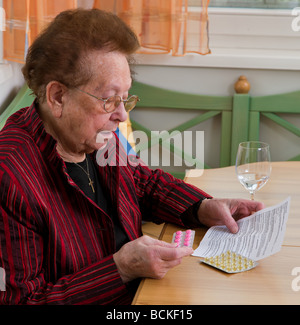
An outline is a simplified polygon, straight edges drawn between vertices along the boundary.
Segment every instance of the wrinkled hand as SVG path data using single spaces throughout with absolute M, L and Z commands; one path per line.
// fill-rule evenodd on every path
M 181 263 L 182 257 L 187 256 L 193 253 L 193 248 L 185 247 L 176 248 L 174 244 L 169 243 L 154 239 L 147 236 L 143 236 L 135 240 L 127 243 L 117 252 L 113 256 L 119 272 L 124 283 L 128 282 L 139 277 L 147 277 L 159 279 L 163 278 L 170 269 Z
M 239 199 L 209 199 L 203 201 L 200 205 L 198 212 L 198 218 L 201 223 L 209 227 L 217 225 L 225 225 L 233 233 L 238 233 L 238 228 L 237 221 L 252 214 L 252 213 L 260 210 L 264 207 L 263 203 L 251 200 Z

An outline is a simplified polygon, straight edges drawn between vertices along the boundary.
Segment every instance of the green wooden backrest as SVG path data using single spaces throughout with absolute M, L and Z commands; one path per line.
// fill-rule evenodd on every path
M 298 91 L 289 93 L 255 97 L 251 97 L 247 94 L 234 95 L 235 105 L 234 103 L 232 128 L 237 131 L 233 137 L 231 155 L 231 164 L 235 164 L 235 158 L 239 142 L 253 140 L 255 141 L 260 140 L 260 126 L 261 116 L 265 117 L 297 136 L 300 137 L 300 128 L 291 123 L 277 114 L 300 114 L 300 91 Z M 289 160 L 300 160 L 300 148 L 296 156 L 290 158 Z
M 0 116 L 0 130 L 2 129 L 5 124 L 7 119 L 14 113 L 18 110 L 24 107 L 30 106 L 34 100 L 35 96 L 31 94 L 33 92 L 27 87 L 26 83 L 20 90 L 16 96 L 10 104 L 4 111 Z
M 232 96 L 206 96 L 173 91 L 148 85 L 138 82 L 134 82 L 130 93 L 136 93 L 141 99 L 136 108 L 161 108 L 182 110 L 196 110 L 200 113 L 195 117 L 178 125 L 167 131 L 171 135 L 173 131 L 177 130 L 182 132 L 194 127 L 201 130 L 201 123 L 218 115 L 221 117 L 220 150 L 220 156 L 219 167 L 223 167 L 235 164 L 236 154 L 239 142 L 253 140 L 259 140 L 260 136 L 259 132 L 261 116 L 266 117 L 300 138 L 300 129 L 277 114 L 283 113 L 300 114 L 300 91 L 284 94 L 256 97 L 252 97 L 248 94 L 235 94 Z M 0 130 L 2 129 L 8 117 L 19 109 L 30 105 L 34 99 L 30 89 L 24 85 L 12 102 L 0 116 Z M 140 130 L 145 132 L 149 139 L 151 131 L 140 122 L 135 121 L 131 115 L 131 122 L 134 130 Z M 183 155 L 183 149 L 177 148 L 174 144 L 170 144 L 170 149 L 174 154 Z M 184 178 L 184 172 L 180 173 L 173 172 L 176 177 Z M 295 157 L 290 158 L 289 160 L 300 160 L 300 155 L 298 152 Z M 149 148 L 154 142 L 145 144 L 145 149 Z M 190 157 L 191 162 L 195 161 L 194 157 Z M 204 168 L 210 168 L 206 163 Z M 188 160 L 187 153 L 184 158 Z
M 144 84 L 138 82 L 134 82 L 131 91 L 139 96 L 142 100 L 138 103 L 138 107 L 181 109 L 186 109 L 199 110 L 199 116 L 168 130 L 170 135 L 175 129 L 182 132 L 194 126 L 199 125 L 203 122 L 217 115 L 221 114 L 221 137 L 220 160 L 220 167 L 226 166 L 230 165 L 231 138 L 232 102 L 232 97 L 205 96 L 192 94 L 181 93 L 155 87 Z M 8 117 L 14 113 L 19 109 L 30 105 L 35 98 L 25 84 L 17 95 L 0 117 L 0 129 L 3 127 Z M 144 131 L 150 137 L 151 131 L 136 121 L 131 120 L 132 126 L 135 130 L 139 130 Z M 183 154 L 182 150 L 171 144 L 170 146 L 173 153 L 181 155 Z M 180 173 L 174 173 L 175 176 L 182 178 L 184 177 L 184 172 Z M 190 157 L 191 162 L 195 161 L 195 157 Z M 185 160 L 189 159 L 188 154 L 185 154 Z M 207 164 L 204 167 L 209 168 Z M 201 125 L 198 129 L 201 130 Z
M 220 150 L 220 167 L 227 166 L 230 164 L 231 141 L 232 129 L 231 131 L 232 116 L 233 98 L 229 96 L 206 96 L 173 91 L 152 86 L 138 82 L 134 82 L 130 93 L 136 93 L 141 99 L 136 108 L 161 108 L 185 110 L 195 110 L 200 111 L 196 118 L 184 122 L 171 129 L 167 130 L 169 134 L 176 130 L 183 132 L 195 126 L 199 126 L 199 130 L 201 130 L 201 123 L 217 115 L 221 115 L 221 137 L 220 141 L 221 145 Z M 147 135 L 149 139 L 150 137 L 151 130 L 134 120 L 131 115 L 132 128 L 135 130 L 144 131 Z M 180 155 L 184 153 L 182 149 L 171 144 L 170 149 L 172 153 Z M 174 173 L 173 174 L 178 177 L 184 177 L 183 173 Z M 144 147 L 148 149 L 153 143 L 148 142 Z M 210 168 L 206 163 L 204 168 Z
M 236 156 L 239 143 L 246 141 L 248 141 L 249 125 L 249 116 L 250 96 L 247 94 L 235 94 L 233 98 L 232 122 L 232 136 L 230 156 L 230 160 L 229 165 L 235 165 L 236 160 Z
M 269 96 L 257 97 L 253 97 L 251 100 L 249 115 L 249 140 L 259 140 L 259 129 L 260 119 L 261 115 L 262 115 L 271 120 L 285 129 L 299 137 L 300 137 L 300 128 L 291 123 L 282 117 L 277 114 L 283 113 L 286 114 L 300 114 L 300 91 L 284 94 Z M 290 158 L 289 160 L 300 160 L 300 145 L 299 147 L 299 151 L 296 156 Z

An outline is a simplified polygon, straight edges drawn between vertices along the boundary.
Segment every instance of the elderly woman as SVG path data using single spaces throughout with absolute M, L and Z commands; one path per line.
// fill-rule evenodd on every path
M 175 178 L 161 170 L 153 171 L 141 164 L 110 165 L 98 166 L 95 153 L 112 138 L 116 139 L 115 131 L 120 123 L 126 120 L 128 111 L 134 107 L 139 97 L 128 95 L 132 82 L 130 66 L 131 55 L 138 49 L 139 43 L 134 33 L 115 15 L 98 10 L 78 10 L 61 12 L 34 42 L 29 51 L 23 71 L 26 80 L 36 97 L 31 106 L 20 110 L 10 118 L 0 134 L 0 266 L 6 271 L 6 291 L 0 292 L 0 304 L 129 304 L 132 300 L 137 280 L 142 277 L 162 278 L 169 269 L 179 264 L 182 258 L 192 253 L 192 248 L 175 248 L 173 244 L 162 242 L 142 235 L 141 219 L 159 222 L 171 222 L 181 226 L 196 227 L 202 225 L 210 226 L 224 223 L 233 233 L 238 231 L 236 220 L 262 208 L 262 204 L 253 201 L 241 200 L 212 199 L 208 194 Z M 122 150 L 116 140 L 117 154 Z

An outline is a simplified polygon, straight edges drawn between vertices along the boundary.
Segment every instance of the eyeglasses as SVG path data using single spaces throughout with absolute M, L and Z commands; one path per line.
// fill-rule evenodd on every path
M 123 101 L 126 112 L 130 112 L 136 105 L 138 101 L 140 101 L 139 97 L 135 95 L 130 96 L 128 99 L 123 99 L 119 96 L 117 95 L 106 98 L 100 98 L 93 95 L 78 88 L 74 88 L 79 91 L 104 102 L 104 109 L 107 113 L 111 113 L 115 111 Z

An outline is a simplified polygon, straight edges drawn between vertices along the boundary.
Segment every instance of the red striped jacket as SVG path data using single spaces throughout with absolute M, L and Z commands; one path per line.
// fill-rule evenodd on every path
M 113 258 L 116 249 L 112 220 L 103 210 L 87 197 L 72 180 L 67 172 L 66 166 L 56 151 L 56 141 L 45 130 L 33 103 L 31 107 L 23 109 L 12 115 L 0 133 L 0 266 L 5 270 L 6 280 L 6 291 L 0 291 L 0 304 L 129 304 L 132 298 L 126 285 L 122 282 Z M 183 218 L 194 204 L 208 195 L 192 186 L 187 185 L 160 170 L 152 171 L 147 166 L 128 164 L 124 166 L 99 166 L 100 178 L 109 194 L 121 223 L 131 241 L 142 235 L 141 228 L 142 218 L 156 222 L 171 222 L 182 226 L 189 225 Z

